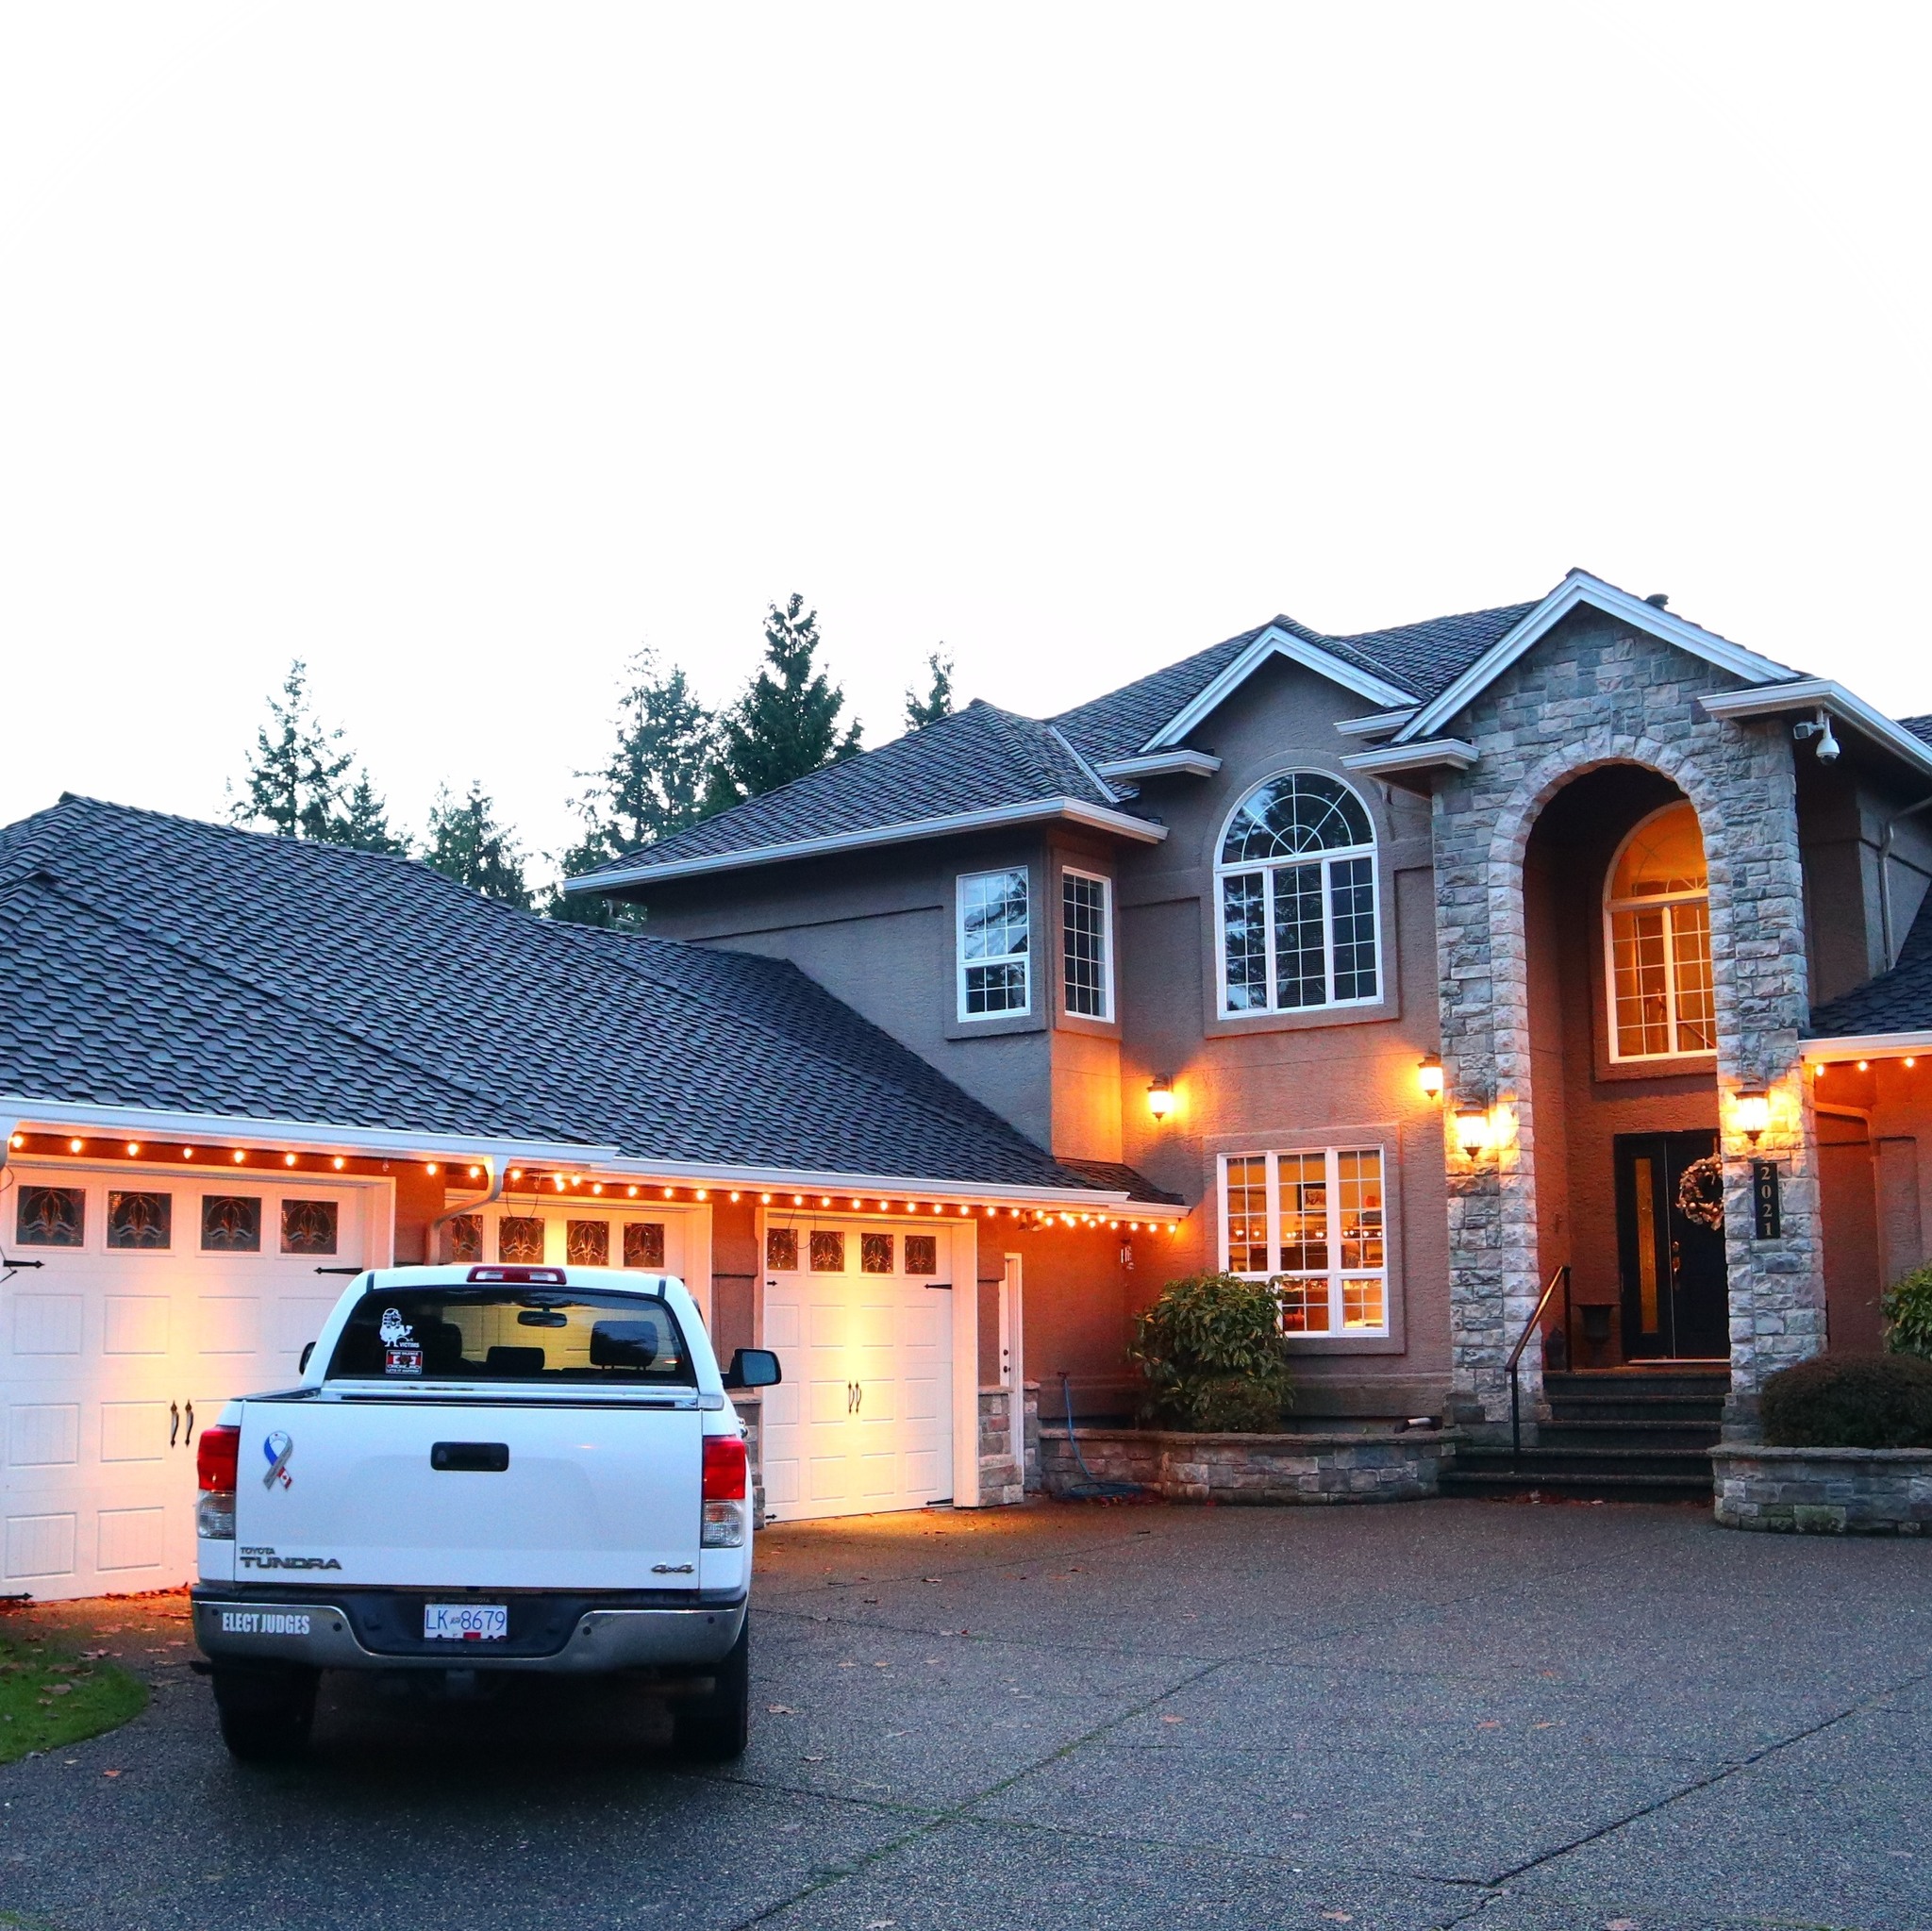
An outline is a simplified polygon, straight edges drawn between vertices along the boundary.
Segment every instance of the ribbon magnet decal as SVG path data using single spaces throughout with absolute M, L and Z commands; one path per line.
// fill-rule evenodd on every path
M 263 1488 L 272 1490 L 278 1479 L 285 1489 L 291 1486 L 291 1477 L 287 1471 L 293 1448 L 292 1439 L 285 1432 L 274 1431 L 265 1438 L 263 1445 L 264 1456 L 271 1465 L 263 1477 Z

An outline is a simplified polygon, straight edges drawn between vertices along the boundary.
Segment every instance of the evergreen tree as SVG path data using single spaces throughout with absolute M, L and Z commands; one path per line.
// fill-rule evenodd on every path
M 920 698 L 914 687 L 908 687 L 906 691 L 905 717 L 908 730 L 917 730 L 954 713 L 953 659 L 943 654 L 942 645 L 926 659 L 930 674 L 930 686 L 925 698 Z
M 719 742 L 704 802 L 706 815 L 771 791 L 860 750 L 860 726 L 856 720 L 841 731 L 843 693 L 817 668 L 818 635 L 816 611 L 804 611 L 802 596 L 794 592 L 784 608 L 771 605 L 765 626 L 765 664 L 737 702 L 720 719 Z
M 325 730 L 315 717 L 308 693 L 306 662 L 298 658 L 292 662 L 279 699 L 270 696 L 271 726 L 258 729 L 257 750 L 245 774 L 246 793 L 230 807 L 233 822 L 243 825 L 261 824 L 278 836 L 328 840 L 341 792 L 341 781 L 353 759 L 341 746 L 341 729 Z
M 576 774 L 593 780 L 575 803 L 585 836 L 558 860 L 564 879 L 583 875 L 617 857 L 651 843 L 696 821 L 717 741 L 717 720 L 692 694 L 682 668 L 661 673 L 654 652 L 640 650 L 626 667 L 626 684 L 620 693 L 613 751 L 602 770 Z M 566 896 L 558 884 L 542 908 L 547 916 L 569 922 L 631 927 L 641 923 L 636 907 L 611 906 L 595 895 Z
M 474 779 L 465 799 L 455 801 L 444 785 L 430 811 L 428 848 L 425 856 L 429 866 L 483 895 L 527 908 L 530 901 L 524 875 L 523 858 L 510 833 L 494 820 L 492 801 Z
M 329 841 L 362 851 L 407 856 L 409 848 L 408 840 L 393 834 L 389 826 L 386 803 L 375 791 L 366 768 L 358 773 L 356 783 L 346 794 L 344 810 L 332 820 L 325 835 Z

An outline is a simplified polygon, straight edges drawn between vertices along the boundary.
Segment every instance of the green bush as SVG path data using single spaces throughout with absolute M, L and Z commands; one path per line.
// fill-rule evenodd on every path
M 1884 1296 L 1880 1305 L 1887 1325 L 1887 1346 L 1893 1353 L 1932 1358 L 1932 1263 L 1905 1275 Z
M 1879 1449 L 1932 1447 L 1932 1361 L 1907 1355 L 1833 1357 L 1827 1355 L 1781 1370 L 1767 1378 L 1761 1395 L 1761 1418 L 1766 1443 L 1781 1447 L 1848 1447 Z
M 1226 1273 L 1207 1273 L 1173 1281 L 1139 1318 L 1130 1356 L 1139 1365 L 1147 1388 L 1141 1419 L 1194 1432 L 1265 1432 L 1278 1427 L 1293 1398 L 1289 1350 L 1282 1333 L 1280 1299 L 1274 1289 Z

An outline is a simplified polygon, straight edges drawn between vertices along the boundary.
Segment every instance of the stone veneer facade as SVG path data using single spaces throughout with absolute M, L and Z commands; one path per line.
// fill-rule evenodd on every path
M 1808 999 L 1791 738 L 1786 721 L 1718 722 L 1702 712 L 1700 695 L 1738 688 L 1741 680 L 1687 652 L 1591 609 L 1575 612 L 1485 690 L 1447 729 L 1478 752 L 1471 770 L 1439 775 L 1433 801 L 1450 1231 L 1452 1340 L 1456 1392 L 1467 1421 L 1497 1425 L 1508 1416 L 1507 1355 L 1541 1293 L 1536 1203 L 1536 1096 L 1532 1090 L 1523 870 L 1526 843 L 1540 811 L 1568 781 L 1609 762 L 1643 764 L 1672 779 L 1692 802 L 1702 825 L 1707 861 L 1718 1037 L 1717 1080 L 1726 1194 L 1732 1385 L 1729 1433 L 1754 1432 L 1757 1392 L 1768 1373 L 1822 1348 L 1824 1307 L 1813 1124 L 1798 1049 Z M 1774 1157 L 1783 1166 L 1783 1239 L 1753 1241 L 1749 1160 Z M 1472 1162 L 1450 1130 L 1457 1102 L 1493 1103 L 1494 1145 Z M 1772 1126 L 1755 1149 L 1732 1124 L 1731 1093 L 1755 1083 L 1772 1093 Z M 1540 1350 L 1529 1347 L 1521 1363 L 1526 1412 L 1541 1411 Z

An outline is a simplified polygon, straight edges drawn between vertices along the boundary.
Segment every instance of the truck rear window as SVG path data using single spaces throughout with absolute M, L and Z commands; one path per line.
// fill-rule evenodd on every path
M 646 1296 L 582 1290 L 515 1286 L 454 1286 L 375 1291 L 365 1296 L 353 1311 L 331 1357 L 325 1378 L 410 1383 L 444 1381 L 539 1384 L 694 1386 L 694 1379 L 684 1338 L 669 1307 Z

